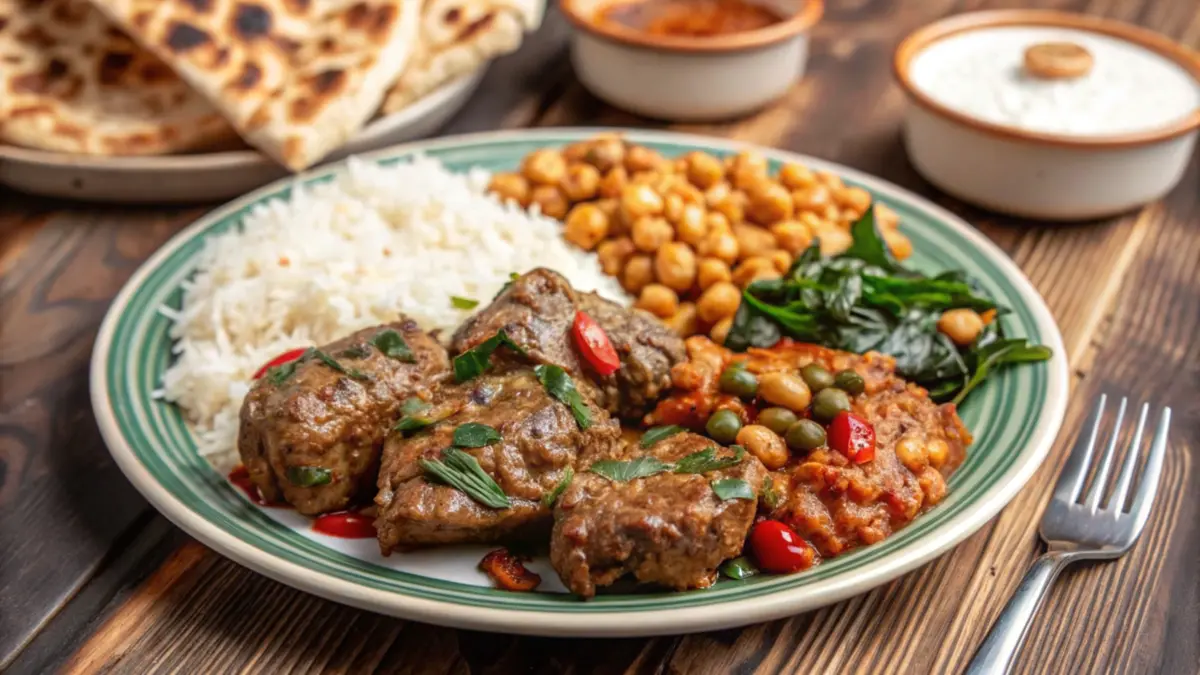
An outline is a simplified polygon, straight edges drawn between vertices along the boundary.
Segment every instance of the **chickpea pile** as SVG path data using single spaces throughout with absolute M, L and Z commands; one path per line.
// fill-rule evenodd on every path
M 871 195 L 861 188 L 844 185 L 838 176 L 793 163 L 784 164 L 773 177 L 763 156 L 747 151 L 723 159 L 701 152 L 692 152 L 673 160 L 643 146 L 628 143 L 615 135 L 602 135 L 561 148 L 537 150 L 525 157 L 519 172 L 494 174 L 489 189 L 495 194 L 564 221 L 564 237 L 578 247 L 596 252 L 604 272 L 619 279 L 626 291 L 638 297 L 635 305 L 657 315 L 683 336 L 705 333 L 722 344 L 741 299 L 741 290 L 754 281 L 780 277 L 817 236 L 824 255 L 841 253 L 853 242 L 848 227 L 872 205 Z M 882 204 L 876 204 L 876 215 L 883 237 L 898 259 L 912 255 L 911 241 L 898 230 L 898 215 Z

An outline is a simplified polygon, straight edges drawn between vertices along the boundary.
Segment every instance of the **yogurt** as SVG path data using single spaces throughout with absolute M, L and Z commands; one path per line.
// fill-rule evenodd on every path
M 1079 137 L 1099 137 L 1159 130 L 1200 110 L 1200 85 L 1190 73 L 1168 58 L 1142 46 L 1103 34 L 1058 27 L 1006 26 L 962 32 L 934 42 L 914 57 L 909 68 L 913 86 L 943 106 L 983 121 L 1029 131 Z M 1024 54 L 1030 46 L 1051 41 L 1079 44 L 1092 54 L 1095 63 L 1086 74 L 1070 79 L 1042 79 L 1024 69 Z

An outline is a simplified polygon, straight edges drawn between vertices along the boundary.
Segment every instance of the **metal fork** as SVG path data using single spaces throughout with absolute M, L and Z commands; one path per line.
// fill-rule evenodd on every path
M 1047 552 L 1036 559 L 968 666 L 966 673 L 973 675 L 1008 673 L 1023 642 L 1030 624 L 1052 583 L 1065 566 L 1079 560 L 1118 558 L 1131 548 L 1147 522 L 1157 489 L 1164 461 L 1171 415 L 1170 407 L 1163 409 L 1132 503 L 1127 510 L 1125 505 L 1141 453 L 1143 434 L 1149 412 L 1149 404 L 1143 405 L 1117 481 L 1106 504 L 1103 499 L 1123 426 L 1128 399 L 1122 398 L 1103 456 L 1099 460 L 1090 489 L 1081 496 L 1105 415 L 1107 399 L 1102 393 L 1090 420 L 1090 431 L 1078 439 L 1062 472 L 1039 527 L 1040 535 L 1047 545 Z

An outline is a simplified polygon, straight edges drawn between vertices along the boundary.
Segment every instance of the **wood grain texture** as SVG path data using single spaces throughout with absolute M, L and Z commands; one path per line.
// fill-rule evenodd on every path
M 1031 631 L 1017 673 L 1200 673 L 1200 585 L 1194 569 L 1200 557 L 1200 470 L 1200 214 L 1200 160 L 1194 160 L 1180 188 L 1158 205 L 1104 222 L 1046 227 L 976 211 L 936 192 L 912 170 L 899 143 L 898 124 L 906 101 L 887 71 L 892 50 L 906 32 L 948 13 L 1031 4 L 996 0 L 829 0 L 826 18 L 816 31 L 809 76 L 776 105 L 738 123 L 673 127 L 804 152 L 871 172 L 930 197 L 975 224 L 1014 258 L 1045 297 L 1062 330 L 1073 372 L 1073 398 L 1063 433 L 1047 462 L 1002 514 L 951 552 L 882 588 L 816 612 L 738 630 L 654 639 L 556 640 L 449 630 L 370 614 L 331 603 L 272 582 L 193 542 L 158 554 L 167 561 L 152 574 L 130 572 L 122 578 L 90 634 L 53 658 L 45 651 L 14 662 L 13 672 L 43 672 L 60 663 L 67 672 L 626 673 L 936 673 L 960 671 L 1039 550 L 1036 523 L 1079 424 L 1098 391 L 1174 406 L 1176 417 L 1158 505 L 1137 548 L 1119 562 L 1078 568 L 1062 577 Z M 110 214 L 81 209 L 64 215 L 35 200 L 11 209 L 0 200 L 0 317 L 0 445 L 8 472 L 60 481 L 68 463 L 30 473 L 72 438 L 102 471 L 105 461 L 82 399 L 48 393 L 82 388 L 86 351 L 71 340 L 90 344 L 101 305 L 128 273 L 122 261 L 141 260 L 167 235 L 157 230 L 73 241 L 68 223 L 109 222 Z M 564 61 L 566 30 L 553 10 L 537 39 L 518 54 L 494 64 L 479 94 L 448 129 L 467 132 L 492 126 L 567 125 L 664 126 L 608 107 L 577 85 Z M 1200 48 L 1200 10 L 1192 0 L 1044 0 L 1038 6 L 1095 13 L 1144 25 Z M 110 531 L 75 525 L 96 543 L 83 557 L 92 565 L 59 576 L 76 584 L 53 592 L 19 589 L 28 602 L 60 602 L 98 565 Z M 68 348 L 73 364 L 49 365 L 45 341 L 10 337 L 9 307 L 21 308 L 20 319 Z M 37 485 L 9 488 L 11 478 L 0 481 L 0 535 L 20 534 L 4 499 L 26 499 L 25 518 L 39 505 Z M 0 579 L 12 563 L 61 545 L 0 553 Z M 143 212 L 132 220 L 171 231 L 178 221 Z M 87 274 L 66 274 L 62 260 L 88 260 Z M 53 420 L 72 419 L 83 427 L 71 438 Z M 54 513 L 74 524 L 82 516 L 66 507 Z M 33 377 L 49 367 L 55 388 Z M 24 374 L 10 394 L 10 368 Z M 22 350 L 10 360 L 7 339 Z

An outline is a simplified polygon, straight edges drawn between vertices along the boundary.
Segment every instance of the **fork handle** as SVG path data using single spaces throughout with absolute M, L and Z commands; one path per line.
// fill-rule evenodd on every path
M 1032 620 L 1051 585 L 1071 557 L 1061 552 L 1052 551 L 1044 554 L 1036 559 L 996 621 L 987 637 L 978 650 L 965 671 L 966 675 L 998 675 L 1010 672 L 1017 653 L 1025 637 Z

